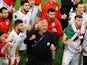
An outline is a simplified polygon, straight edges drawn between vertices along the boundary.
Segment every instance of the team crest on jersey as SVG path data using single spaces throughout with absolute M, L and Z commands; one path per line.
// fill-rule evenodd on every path
M 55 23 L 52 23 L 52 26 L 55 26 Z
M 58 7 L 56 7 L 56 10 L 58 10 Z
M 9 25 L 9 22 L 7 20 L 6 25 Z
M 47 42 L 47 46 L 50 46 L 50 42 Z
M 16 14 L 14 18 L 17 18 L 17 16 Z

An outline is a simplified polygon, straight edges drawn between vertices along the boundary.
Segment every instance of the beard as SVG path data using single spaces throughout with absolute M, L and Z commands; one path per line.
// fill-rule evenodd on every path
M 19 33 L 22 32 L 24 31 L 20 29 L 19 30 L 18 28 Z
M 54 18 L 49 18 L 50 21 L 53 21 Z
M 30 11 L 29 10 L 25 10 L 24 8 L 24 10 L 26 13 Z

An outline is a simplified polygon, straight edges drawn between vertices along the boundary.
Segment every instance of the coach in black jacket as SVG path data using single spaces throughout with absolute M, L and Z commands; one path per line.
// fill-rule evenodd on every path
M 61 0 L 61 9 L 60 10 L 61 14 L 66 14 L 67 15 L 67 19 L 63 20 L 63 19 L 60 20 L 62 25 L 62 28 L 65 29 L 68 25 L 68 18 L 70 10 L 73 5 L 73 2 L 70 0 Z
M 52 59 L 52 55 L 51 51 L 55 51 L 57 47 L 57 41 L 53 33 L 47 31 L 48 25 L 46 20 L 41 20 L 43 21 L 39 22 L 39 26 L 38 30 L 31 30 L 31 32 L 27 33 L 27 39 L 26 37 L 25 42 L 27 45 L 27 53 L 28 61 L 26 65 L 48 65 L 48 64 Z
M 81 0 L 72 0 L 74 1 L 70 0 L 61 0 L 61 9 L 60 10 L 61 14 L 66 14 L 67 15 L 67 19 L 63 20 L 63 19 L 60 20 L 62 25 L 62 28 L 65 29 L 68 25 L 68 21 L 69 13 L 72 7 L 73 9 L 73 13 L 75 11 L 78 4 L 79 3 L 83 3 L 83 1 Z
M 65 14 L 69 15 L 69 12 L 72 6 L 73 6 L 73 2 L 70 0 L 61 0 L 61 10 L 60 8 L 61 14 Z

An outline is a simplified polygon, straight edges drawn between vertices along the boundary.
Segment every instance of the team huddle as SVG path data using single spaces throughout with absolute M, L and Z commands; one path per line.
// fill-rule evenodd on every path
M 24 65 L 55 65 L 54 62 L 55 54 L 56 52 L 59 48 L 59 44 L 58 42 L 60 41 L 59 38 L 62 37 L 62 42 L 64 46 L 64 51 L 61 65 L 86 65 L 87 63 L 87 25 L 87 5 L 82 3 L 82 0 L 67 0 L 67 2 L 64 1 L 66 0 L 61 0 L 62 5 L 60 10 L 60 6 L 57 1 L 58 0 L 49 0 L 41 7 L 42 0 L 20 0 L 20 7 L 16 12 L 14 6 L 15 6 L 16 0 L 0 0 L 0 65 L 20 65 L 21 58 L 24 52 L 26 53 L 27 58 L 24 63 Z M 24 57 L 25 59 L 25 56 Z

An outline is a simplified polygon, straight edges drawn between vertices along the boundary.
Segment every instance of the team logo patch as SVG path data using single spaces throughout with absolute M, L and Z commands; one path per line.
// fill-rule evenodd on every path
M 9 25 L 9 22 L 6 22 L 6 25 Z
M 15 15 L 14 18 L 17 18 L 17 15 Z
M 50 42 L 47 42 L 47 46 L 50 46 Z
M 56 10 L 58 10 L 58 7 L 56 7 Z
M 55 26 L 55 23 L 52 23 L 52 26 Z

